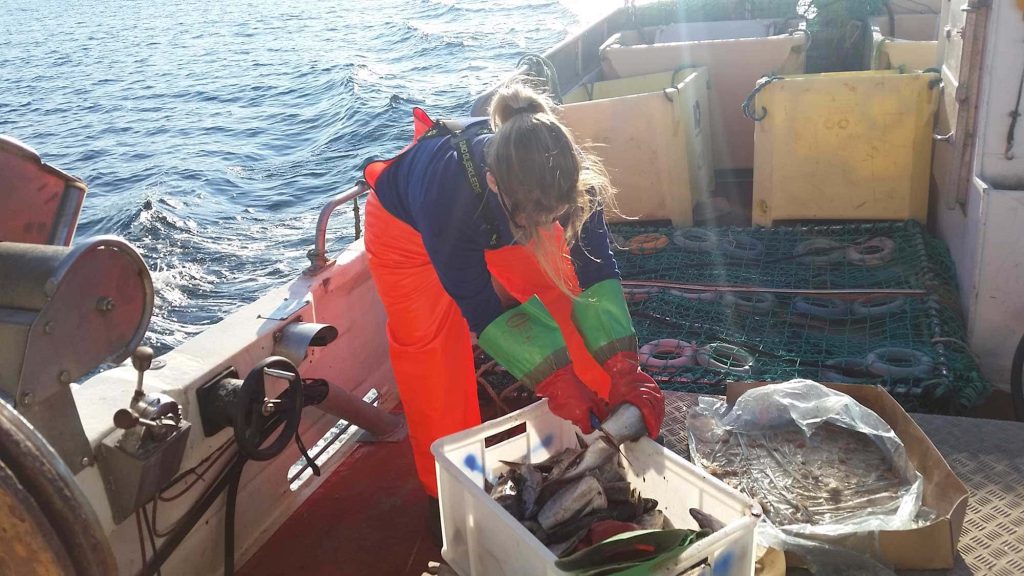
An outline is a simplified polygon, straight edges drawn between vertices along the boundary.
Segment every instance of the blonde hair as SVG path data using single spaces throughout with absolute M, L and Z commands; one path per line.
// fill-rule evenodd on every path
M 614 189 L 599 159 L 578 145 L 571 132 L 554 113 L 555 105 L 549 98 L 520 82 L 514 81 L 501 86 L 491 101 L 490 118 L 495 134 L 486 152 L 487 166 L 497 183 L 499 193 L 508 205 L 510 220 L 520 242 L 532 248 L 542 268 L 558 287 L 570 294 L 572 283 L 563 273 L 564 267 L 555 267 L 552 263 L 564 257 L 560 246 L 546 240 L 540 231 L 551 225 L 553 218 L 561 216 L 566 245 L 570 247 L 579 239 L 584 224 L 597 209 L 615 210 Z

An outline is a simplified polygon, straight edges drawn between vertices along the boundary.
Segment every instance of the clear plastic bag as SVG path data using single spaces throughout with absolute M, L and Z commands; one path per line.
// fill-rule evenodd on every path
M 691 458 L 696 464 L 757 500 L 765 512 L 764 528 L 758 531 L 762 544 L 799 553 L 815 567 L 833 573 L 833 561 L 844 567 L 844 573 L 871 574 L 890 573 L 870 558 L 878 559 L 878 531 L 912 529 L 920 508 L 923 480 L 907 457 L 902 442 L 883 419 L 848 396 L 806 379 L 752 389 L 741 396 L 731 411 L 724 401 L 704 397 L 688 416 Z

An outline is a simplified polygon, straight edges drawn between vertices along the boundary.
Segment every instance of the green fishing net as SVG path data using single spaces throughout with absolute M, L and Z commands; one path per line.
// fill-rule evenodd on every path
M 640 234 L 663 234 L 670 242 L 655 254 L 636 254 L 626 250 L 615 250 L 641 346 L 646 370 L 667 390 L 722 394 L 726 382 L 739 380 L 782 381 L 794 378 L 883 385 L 909 411 L 961 414 L 983 401 L 991 389 L 966 345 L 953 262 L 943 243 L 927 234 L 919 224 L 911 222 L 764 228 L 678 228 L 631 224 L 611 226 L 621 246 Z M 664 281 L 690 285 L 779 289 L 775 291 L 737 292 L 630 285 L 631 280 Z M 786 290 L 863 290 L 855 296 L 793 294 Z M 914 294 L 873 295 L 874 290 L 913 290 Z

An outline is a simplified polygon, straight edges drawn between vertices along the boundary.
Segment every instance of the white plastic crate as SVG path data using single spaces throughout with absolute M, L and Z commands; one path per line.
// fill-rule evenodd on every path
M 483 490 L 485 476 L 493 482 L 505 468 L 500 460 L 540 462 L 567 447 L 577 445 L 576 427 L 551 413 L 544 400 L 514 413 L 438 440 L 432 446 L 437 471 L 444 545 L 441 552 L 444 560 L 462 576 L 539 575 L 566 575 L 554 566 L 555 556 Z M 748 576 L 754 574 L 754 531 L 761 514 L 755 502 L 646 437 L 623 446 L 627 478 L 642 496 L 657 499 L 659 507 L 677 528 L 698 529 L 688 512 L 694 506 L 726 522 L 726 527 L 702 540 L 652 574 L 678 574 L 687 567 L 705 565 L 706 569 L 697 573 L 719 576 Z

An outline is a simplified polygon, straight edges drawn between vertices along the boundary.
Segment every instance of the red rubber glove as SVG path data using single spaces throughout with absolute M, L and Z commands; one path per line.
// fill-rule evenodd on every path
M 591 414 L 597 417 L 598 421 L 602 421 L 607 417 L 608 411 L 606 403 L 600 398 L 577 377 L 570 364 L 554 372 L 538 385 L 535 391 L 537 395 L 548 399 L 549 408 L 554 414 L 575 424 L 586 434 L 592 433 L 594 429 L 591 420 Z
M 664 417 L 664 399 L 662 391 L 652 378 L 640 370 L 637 352 L 624 351 L 617 353 L 602 365 L 611 377 L 611 386 L 609 396 L 611 410 L 625 402 L 637 407 L 641 412 L 650 437 L 658 437 Z

